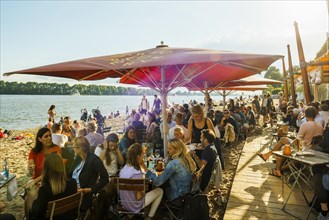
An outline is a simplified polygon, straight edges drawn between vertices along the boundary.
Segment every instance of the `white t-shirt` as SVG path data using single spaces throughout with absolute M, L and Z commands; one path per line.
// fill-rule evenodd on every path
M 66 135 L 62 134 L 52 134 L 52 142 L 56 145 L 60 147 L 64 147 L 66 145 L 64 144 L 68 142 L 68 137 Z
M 115 176 L 118 171 L 118 165 L 117 158 L 114 152 L 110 151 L 110 155 L 111 161 L 110 165 L 107 165 L 107 164 L 104 158 L 103 163 L 108 173 L 109 177 L 114 176 Z M 97 155 L 99 158 L 103 149 L 99 146 L 97 146 L 94 153 L 96 155 Z

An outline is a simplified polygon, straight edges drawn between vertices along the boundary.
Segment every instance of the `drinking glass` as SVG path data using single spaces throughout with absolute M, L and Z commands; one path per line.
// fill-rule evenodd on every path
M 160 156 L 160 149 L 155 149 L 155 152 L 154 153 L 156 158 L 159 158 Z
M 301 144 L 299 145 L 299 149 L 301 152 L 301 158 L 305 158 L 304 157 L 303 153 L 306 148 L 306 142 L 305 141 L 301 141 Z

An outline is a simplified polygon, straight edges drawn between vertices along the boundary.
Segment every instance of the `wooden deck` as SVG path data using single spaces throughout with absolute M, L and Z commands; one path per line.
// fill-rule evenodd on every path
M 269 141 L 269 136 L 263 134 L 255 137 L 248 138 L 246 142 L 240 158 L 236 173 L 227 205 L 226 211 L 224 217 L 225 220 L 240 219 L 282 219 L 286 220 L 291 219 L 305 219 L 307 215 L 309 208 L 304 199 L 297 185 L 291 196 L 285 209 L 287 212 L 283 211 L 282 208 L 284 200 L 288 195 L 290 188 L 287 184 L 283 184 L 280 178 L 272 176 L 268 174 L 271 168 L 275 167 L 275 164 L 271 162 L 265 162 L 255 154 L 258 153 L 256 152 L 269 150 L 263 144 Z M 309 218 L 311 220 L 316 218 L 317 213 L 313 210 Z M 312 199 L 312 192 L 307 193 L 309 199 Z

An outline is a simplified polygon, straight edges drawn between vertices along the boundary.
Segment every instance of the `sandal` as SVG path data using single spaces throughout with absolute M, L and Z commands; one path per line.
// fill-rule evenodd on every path
M 274 170 L 273 168 L 269 174 L 270 175 L 281 178 L 281 176 L 282 176 L 280 171 L 274 168 Z
M 265 162 L 268 160 L 264 158 L 263 154 L 259 153 L 256 154 Z

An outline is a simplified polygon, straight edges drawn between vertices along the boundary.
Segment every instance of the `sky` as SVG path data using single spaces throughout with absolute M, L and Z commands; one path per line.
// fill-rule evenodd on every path
M 89 84 L 85 82 L 79 82 L 74 80 L 52 77 L 14 75 L 7 77 L 2 76 L 3 73 L 56 63 L 90 57 L 115 54 L 152 48 L 162 41 L 173 47 L 203 48 L 219 50 L 225 50 L 249 53 L 256 53 L 282 55 L 286 56 L 285 61 L 288 69 L 287 50 L 287 44 L 290 44 L 293 65 L 299 65 L 294 26 L 294 21 L 298 23 L 306 61 L 313 60 L 328 36 L 328 8 L 325 0 L 299 1 L 165 1 L 18 1 L 7 1 L 1 0 L 1 59 L 0 64 L 1 80 L 24 82 L 32 81 L 41 82 L 53 82 L 74 84 L 78 83 Z M 100 81 L 94 81 L 88 83 L 97 84 L 110 85 L 117 80 L 107 79 Z M 282 61 L 277 61 L 272 64 L 282 70 Z

